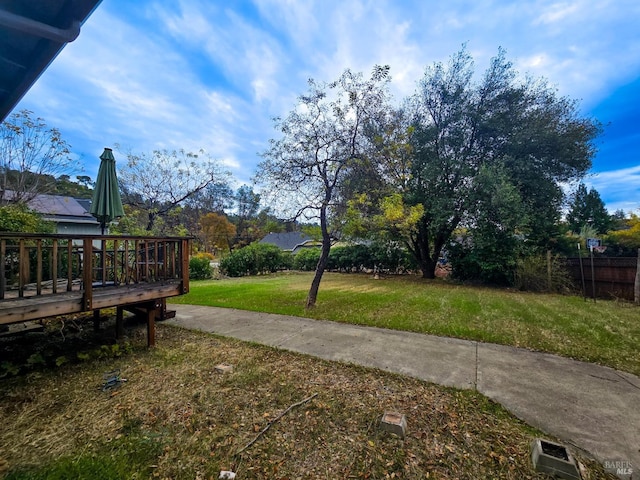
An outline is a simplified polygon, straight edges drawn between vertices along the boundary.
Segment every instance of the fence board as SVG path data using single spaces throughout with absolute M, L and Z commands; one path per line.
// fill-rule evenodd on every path
M 637 259 L 633 257 L 584 257 L 582 261 L 586 292 L 586 296 L 593 297 L 592 283 L 595 283 L 595 292 L 597 298 L 618 298 L 633 301 L 635 280 L 637 268 Z M 580 258 L 568 258 L 567 267 L 577 286 L 581 285 Z M 593 278 L 592 275 L 592 259 L 593 261 Z

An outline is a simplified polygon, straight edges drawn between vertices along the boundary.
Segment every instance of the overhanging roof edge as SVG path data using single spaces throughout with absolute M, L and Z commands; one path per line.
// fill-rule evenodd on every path
M 43 36 L 39 36 L 42 45 L 40 54 L 27 67 L 24 75 L 21 79 L 12 89 L 7 97 L 0 105 L 0 121 L 4 121 L 22 99 L 27 92 L 31 88 L 62 50 L 69 42 L 62 43 L 47 39 Z M 77 6 L 87 7 L 82 9 L 81 18 L 74 18 L 71 23 L 78 22 L 81 27 L 100 4 L 103 0 L 74 0 Z M 7 27 L 3 27 L 8 30 L 8 35 L 11 35 L 12 30 Z

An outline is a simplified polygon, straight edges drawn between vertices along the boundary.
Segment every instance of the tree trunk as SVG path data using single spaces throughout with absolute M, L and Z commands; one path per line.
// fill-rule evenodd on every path
M 434 242 L 434 251 L 433 256 L 430 251 L 431 245 L 427 225 L 423 224 L 419 226 L 417 236 L 414 241 L 413 253 L 422 271 L 422 278 L 429 279 L 435 279 L 435 271 L 440 253 L 441 249 L 441 243 Z
M 155 221 L 155 214 L 154 214 L 150 212 L 148 214 L 148 221 L 146 229 L 148 232 L 152 231 Z
M 435 279 L 435 271 L 437 263 L 433 261 L 430 257 L 425 257 L 421 263 L 422 278 L 429 279 Z
M 308 309 L 314 307 L 316 303 L 318 292 L 322 277 L 327 264 L 330 248 L 330 243 L 328 247 L 325 247 L 325 242 L 323 238 L 322 252 L 316 268 L 315 273 L 307 298 L 305 307 Z
M 322 246 L 320 258 L 317 264 L 314 277 L 307 297 L 306 304 L 307 309 L 315 307 L 319 288 L 324 271 L 327 265 L 331 246 L 331 238 L 328 231 L 326 216 L 326 207 L 322 207 L 320 213 L 320 218 L 322 237 Z

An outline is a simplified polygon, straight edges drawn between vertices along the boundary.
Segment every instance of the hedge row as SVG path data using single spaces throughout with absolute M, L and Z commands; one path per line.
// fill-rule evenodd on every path
M 277 271 L 291 268 L 292 264 L 292 256 L 287 252 L 281 251 L 279 247 L 271 244 L 261 243 L 254 243 L 233 252 L 220 261 L 220 271 L 224 274 L 233 277 L 239 277 L 247 275 L 255 275 L 263 273 L 272 273 Z
M 223 274 L 234 277 L 264 273 L 269 273 L 292 268 L 297 270 L 314 271 L 320 256 L 320 250 L 316 248 L 305 249 L 294 255 L 282 251 L 274 245 L 259 243 L 254 243 L 246 247 L 235 251 L 220 262 L 220 269 Z M 369 245 L 356 245 L 335 247 L 331 249 L 327 269 L 332 271 L 351 272 L 358 272 L 375 269 L 379 271 L 394 273 L 401 273 L 415 269 L 415 263 L 407 252 L 396 244 L 390 243 L 386 244 L 377 243 Z

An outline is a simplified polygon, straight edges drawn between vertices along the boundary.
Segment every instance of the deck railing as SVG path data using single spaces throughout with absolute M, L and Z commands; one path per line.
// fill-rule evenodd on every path
M 0 233 L 0 301 L 19 298 L 35 297 L 75 291 L 83 291 L 83 310 L 92 310 L 93 289 L 105 287 L 121 287 L 182 282 L 182 294 L 188 291 L 188 269 L 189 239 L 182 237 L 122 236 L 91 236 L 55 234 Z

